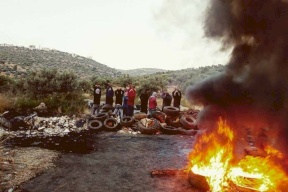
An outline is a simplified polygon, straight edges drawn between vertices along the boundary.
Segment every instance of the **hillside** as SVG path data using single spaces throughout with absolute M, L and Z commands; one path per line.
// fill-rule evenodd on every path
M 140 68 L 136 69 L 126 70 L 121 70 L 119 69 L 120 72 L 124 74 L 127 74 L 131 76 L 140 76 L 153 74 L 158 73 L 165 72 L 168 70 L 153 68 Z
M 178 85 L 184 88 L 188 86 L 196 83 L 212 76 L 214 76 L 224 72 L 226 67 L 227 66 L 223 65 L 218 64 L 220 65 L 215 65 L 202 67 L 196 68 L 189 68 L 180 70 L 172 71 L 168 71 L 166 74 L 169 80 L 170 84 Z
M 46 50 L 32 48 L 28 48 L 15 46 L 0 46 L 0 70 L 1 74 L 11 76 L 20 76 L 25 74 L 30 71 L 35 71 L 41 69 L 48 69 L 57 68 L 58 71 L 64 72 L 66 71 L 75 73 L 78 77 L 89 78 L 93 76 L 103 76 L 116 77 L 122 74 L 121 72 L 88 58 L 74 54 L 63 52 L 56 50 Z

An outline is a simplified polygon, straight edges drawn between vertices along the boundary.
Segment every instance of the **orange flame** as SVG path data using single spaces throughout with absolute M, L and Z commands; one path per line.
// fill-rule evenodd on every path
M 278 188 L 284 183 L 288 183 L 287 175 L 280 165 L 275 162 L 275 159 L 280 160 L 284 158 L 282 153 L 271 146 L 266 146 L 264 150 L 268 154 L 264 157 L 255 157 L 247 155 L 236 164 L 231 161 L 235 160 L 233 154 L 235 138 L 234 139 L 234 134 L 230 127 L 220 117 L 217 130 L 211 133 L 205 132 L 197 138 L 193 151 L 190 153 L 189 157 L 191 164 L 190 170 L 195 174 L 201 175 L 205 177 L 209 186 L 211 191 L 214 192 L 230 191 L 230 187 L 233 183 L 237 186 L 258 191 L 282 191 Z

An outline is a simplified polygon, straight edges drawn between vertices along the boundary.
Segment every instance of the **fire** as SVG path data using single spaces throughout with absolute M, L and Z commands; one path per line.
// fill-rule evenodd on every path
M 259 191 L 282 191 L 278 188 L 283 184 L 288 182 L 287 175 L 278 162 L 284 158 L 283 154 L 279 151 L 271 146 L 266 146 L 264 149 L 267 155 L 264 157 L 256 157 L 247 155 L 235 164 L 235 158 L 233 154 L 234 150 L 235 140 L 234 134 L 231 128 L 227 125 L 225 121 L 220 118 L 216 132 L 204 132 L 201 136 L 197 138 L 194 148 L 189 157 L 191 164 L 190 170 L 195 174 L 204 176 L 206 179 L 211 191 L 213 192 L 232 191 L 230 189 L 233 184 L 239 187 Z

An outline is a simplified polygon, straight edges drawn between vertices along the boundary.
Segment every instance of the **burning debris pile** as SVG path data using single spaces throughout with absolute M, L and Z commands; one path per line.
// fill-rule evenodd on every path
M 288 56 L 286 52 L 288 45 L 288 25 L 286 25 L 288 18 L 288 2 L 283 0 L 212 0 L 207 11 L 205 23 L 205 32 L 206 36 L 223 42 L 223 49 L 232 48 L 231 58 L 223 74 L 206 80 L 187 89 L 186 95 L 192 103 L 204 105 L 204 110 L 199 114 L 198 127 L 204 130 L 202 135 L 197 135 L 194 148 L 189 157 L 191 161 L 191 172 L 204 176 L 211 191 L 229 191 L 232 182 L 238 187 L 259 191 L 285 191 L 288 185 L 288 160 L 287 156 L 288 136 Z M 252 155 L 246 150 L 249 145 L 262 153 Z M 253 142 L 242 142 L 247 136 L 247 130 L 249 130 L 249 137 Z M 220 116 L 225 120 L 219 120 Z

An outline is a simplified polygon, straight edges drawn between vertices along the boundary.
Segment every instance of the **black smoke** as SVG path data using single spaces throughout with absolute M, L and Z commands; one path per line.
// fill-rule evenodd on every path
M 214 121 L 220 116 L 226 118 L 233 126 L 236 131 L 244 130 L 245 127 L 251 128 L 254 133 L 266 130 L 271 133 L 270 138 L 268 133 L 267 139 L 273 145 L 283 151 L 288 151 L 284 148 L 288 145 L 288 2 L 284 0 L 211 0 L 210 4 L 207 10 L 204 27 L 206 37 L 222 42 L 223 49 L 232 48 L 231 58 L 227 64 L 225 72 L 219 76 L 210 78 L 187 89 L 186 94 L 190 101 L 196 104 L 204 105 L 204 109 L 200 117 L 199 122 L 200 127 L 208 129 L 206 121 Z

